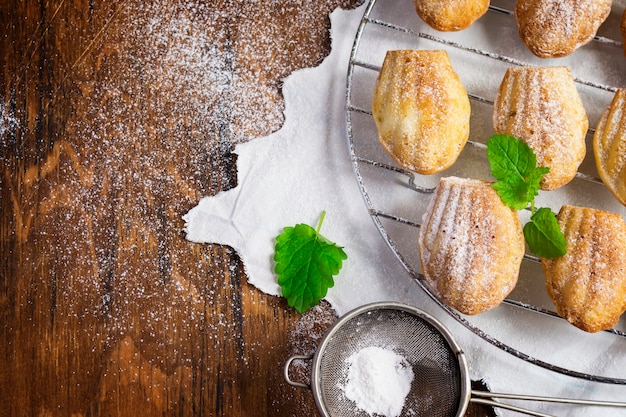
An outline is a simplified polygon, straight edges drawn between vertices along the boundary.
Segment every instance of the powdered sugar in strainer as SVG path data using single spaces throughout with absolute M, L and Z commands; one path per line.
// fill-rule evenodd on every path
M 293 386 L 311 388 L 317 406 L 321 414 L 326 417 L 357 416 L 369 417 L 369 413 L 358 408 L 344 393 L 350 357 L 363 349 L 374 346 L 391 350 L 403 357 L 412 369 L 413 377 L 410 390 L 405 399 L 401 416 L 421 416 L 438 417 L 463 416 L 470 401 L 512 410 L 535 416 L 550 416 L 545 414 L 522 409 L 515 406 L 494 401 L 493 398 L 500 398 L 603 406 L 626 407 L 626 403 L 606 402 L 547 397 L 501 394 L 471 390 L 468 368 L 464 353 L 444 326 L 428 314 L 416 308 L 396 303 L 374 303 L 356 309 L 342 317 L 326 333 L 314 356 L 293 356 L 286 362 L 284 371 L 286 381 Z M 312 360 L 311 385 L 291 380 L 288 370 L 296 359 Z

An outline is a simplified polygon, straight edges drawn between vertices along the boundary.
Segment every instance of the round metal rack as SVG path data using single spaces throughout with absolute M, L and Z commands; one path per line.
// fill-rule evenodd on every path
M 489 178 L 484 142 L 492 132 L 491 117 L 493 102 L 501 77 L 508 66 L 547 65 L 569 65 L 589 116 L 588 149 L 594 126 L 620 83 L 626 84 L 626 66 L 618 23 L 625 6 L 617 4 L 593 41 L 569 57 L 552 60 L 543 60 L 533 56 L 523 46 L 518 36 L 513 12 L 514 0 L 492 1 L 488 12 L 470 28 L 456 33 L 443 33 L 435 31 L 419 19 L 410 0 L 369 0 L 356 34 L 349 61 L 346 94 L 346 119 L 350 153 L 355 174 L 365 203 L 372 219 L 386 243 L 424 291 L 443 309 L 469 330 L 496 347 L 527 362 L 558 373 L 595 382 L 626 385 L 626 379 L 577 371 L 528 354 L 500 340 L 439 300 L 422 276 L 416 242 L 422 214 L 440 177 L 450 175 Z M 385 52 L 391 49 L 446 49 L 468 92 L 472 107 L 471 137 L 456 164 L 441 175 L 423 176 L 400 167 L 384 152 L 378 142 L 376 128 L 371 116 L 371 95 Z M 614 200 L 597 177 L 593 157 L 589 152 L 573 182 L 552 195 L 542 194 L 537 198 L 557 212 L 560 204 L 584 204 L 626 215 L 626 209 Z M 540 320 L 562 320 L 564 326 L 570 326 L 553 311 L 553 305 L 536 282 L 512 293 L 499 308 L 514 308 L 538 316 Z M 539 259 L 528 253 L 523 262 L 521 275 L 540 275 Z M 606 332 L 626 346 L 626 333 L 623 323 Z

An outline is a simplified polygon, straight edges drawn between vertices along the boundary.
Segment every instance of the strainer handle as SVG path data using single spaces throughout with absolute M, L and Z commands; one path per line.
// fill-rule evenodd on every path
M 291 363 L 295 360 L 310 360 L 314 357 L 311 355 L 294 355 L 289 358 L 286 363 L 284 369 L 284 377 L 287 383 L 295 387 L 306 388 L 310 389 L 310 385 L 308 384 L 291 380 L 289 374 L 289 370 Z

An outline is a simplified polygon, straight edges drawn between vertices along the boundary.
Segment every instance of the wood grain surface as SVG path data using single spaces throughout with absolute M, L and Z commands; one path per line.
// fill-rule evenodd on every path
M 272 133 L 283 124 L 281 79 L 297 69 L 318 64 L 329 51 L 329 12 L 338 7 L 353 8 L 355 0 L 256 1 L 134 0 L 103 1 L 83 0 L 4 0 L 0 6 L 0 62 L 2 67 L 0 113 L 1 155 L 0 192 L 1 217 L 0 314 L 0 416 L 299 416 L 318 415 L 310 391 L 286 385 L 282 375 L 284 362 L 293 353 L 312 353 L 335 315 L 326 303 L 300 316 L 288 307 L 283 299 L 266 295 L 247 284 L 244 268 L 237 254 L 228 246 L 191 244 L 184 239 L 182 216 L 203 197 L 236 186 L 236 157 L 231 152 L 236 144 Z

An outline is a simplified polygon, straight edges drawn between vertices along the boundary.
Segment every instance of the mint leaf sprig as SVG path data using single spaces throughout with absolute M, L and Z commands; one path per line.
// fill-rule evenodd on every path
M 541 180 L 549 171 L 549 167 L 537 167 L 536 155 L 526 143 L 514 137 L 508 135 L 498 134 L 490 137 L 487 143 L 487 152 L 492 174 L 496 180 L 492 186 L 506 205 L 516 210 L 526 209 L 530 205 L 531 215 L 530 220 L 523 228 L 524 237 L 531 251 L 538 256 L 546 258 L 556 258 L 566 254 L 566 239 L 560 230 L 556 216 L 549 208 L 535 208 L 535 198 L 538 194 Z
M 327 290 L 335 285 L 333 276 L 338 274 L 342 266 L 342 261 L 348 257 L 342 248 L 319 234 L 326 212 L 322 211 L 316 230 L 306 224 L 298 224 L 292 227 L 285 227 L 282 233 L 276 237 L 274 261 L 275 261 L 275 270 L 283 296 L 287 299 L 289 306 L 293 307 L 301 314 L 319 302 L 327 294 Z

